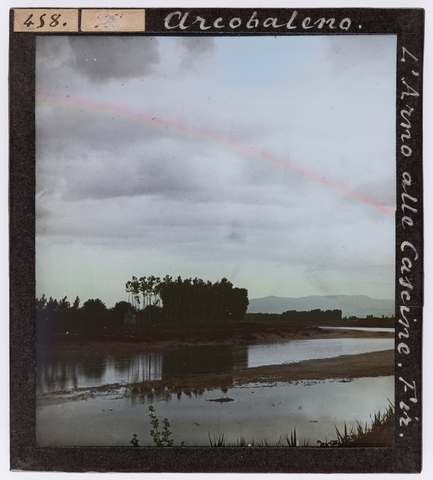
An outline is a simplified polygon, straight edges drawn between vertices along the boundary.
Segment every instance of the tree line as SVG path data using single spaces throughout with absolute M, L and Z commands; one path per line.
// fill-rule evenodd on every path
M 293 310 L 284 312 L 281 314 L 265 314 L 261 313 L 247 314 L 246 319 L 248 321 L 263 323 L 272 322 L 282 322 L 295 325 L 309 326 L 312 325 L 334 325 L 341 322 L 342 318 L 342 310 L 334 309 L 336 310 L 328 310 L 324 311 L 319 309 L 308 311 L 297 311 Z
M 69 332 L 70 333 L 82 330 L 98 330 L 102 328 L 112 327 L 123 323 L 124 315 L 130 311 L 130 305 L 125 301 L 118 302 L 111 308 L 107 308 L 104 302 L 99 299 L 88 299 L 80 308 L 80 300 L 78 295 L 72 303 L 68 301 L 66 296 L 60 300 L 48 298 L 44 295 L 40 298 L 36 297 L 35 302 L 36 324 L 36 333 L 39 338 L 50 337 L 52 334 Z
M 72 333 L 77 331 L 108 329 L 122 325 L 126 314 L 133 315 L 137 324 L 150 325 L 183 325 L 225 322 L 239 322 L 244 318 L 248 305 L 248 293 L 246 289 L 234 287 L 226 278 L 213 283 L 199 279 L 183 279 L 179 276 L 175 281 L 169 275 L 163 279 L 153 276 L 139 278 L 134 277 L 124 286 L 129 296 L 128 301 L 117 302 L 112 308 L 107 308 L 101 299 L 88 299 L 81 307 L 78 295 L 73 302 L 69 302 L 66 296 L 60 300 L 43 296 L 35 299 L 36 327 L 39 338 L 48 337 L 57 333 Z
M 355 316 L 346 317 L 342 317 L 342 310 L 329 310 L 323 311 L 319 309 L 308 311 L 287 311 L 280 314 L 250 313 L 245 315 L 245 321 L 249 322 L 266 323 L 282 322 L 288 324 L 307 326 L 324 326 L 347 327 L 370 327 L 393 328 L 395 321 L 395 317 L 376 317 L 372 315 L 367 315 L 366 318 L 359 318 Z
M 131 281 L 126 282 L 125 289 L 129 296 L 128 301 L 138 317 L 143 322 L 154 321 L 158 323 L 179 325 L 204 323 L 231 322 L 239 322 L 244 318 L 249 302 L 247 289 L 234 287 L 232 283 L 225 278 L 214 283 L 197 278 L 182 279 L 179 275 L 176 280 L 167 275 L 163 279 L 154 276 L 144 277 L 132 277 Z

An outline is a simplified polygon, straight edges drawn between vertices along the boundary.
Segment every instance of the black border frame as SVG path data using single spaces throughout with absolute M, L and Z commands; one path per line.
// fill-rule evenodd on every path
M 396 312 L 395 390 L 396 416 L 395 445 L 391 448 L 305 448 L 251 447 L 247 448 L 177 447 L 36 447 L 35 412 L 35 316 L 34 308 L 35 272 L 35 38 L 35 33 L 13 31 L 14 10 L 10 11 L 9 104 L 10 317 L 10 466 L 12 470 L 34 471 L 91 472 L 276 473 L 416 473 L 421 471 L 421 384 L 423 281 L 422 91 L 424 35 L 424 9 L 344 8 L 293 8 L 287 9 L 231 8 L 146 8 L 146 34 L 274 35 L 349 34 L 397 34 L 396 150 L 397 194 L 396 227 Z M 197 22 L 184 30 L 164 28 L 164 19 L 173 11 L 189 12 L 192 19 L 197 15 L 206 18 L 242 18 L 242 26 L 233 30 L 212 28 L 201 32 Z M 348 31 L 337 30 L 303 30 L 300 23 L 306 18 L 351 18 L 353 28 Z M 296 30 L 271 30 L 262 26 L 263 18 L 280 17 L 288 21 L 296 10 Z M 244 26 L 255 10 L 261 22 L 252 32 Z

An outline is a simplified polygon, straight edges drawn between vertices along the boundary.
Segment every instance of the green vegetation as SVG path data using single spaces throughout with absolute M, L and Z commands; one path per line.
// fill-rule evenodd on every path
M 214 435 L 213 439 L 210 435 L 209 431 L 208 434 L 208 435 L 210 446 L 215 447 L 221 447 L 226 446 L 225 443 L 224 433 L 216 435 Z
M 336 426 L 336 439 L 323 442 L 318 439 L 317 444 L 321 447 L 339 447 L 392 446 L 394 439 L 394 408 L 391 404 L 383 414 L 380 411 L 374 415 L 370 427 L 367 423 L 363 426 L 358 422 L 355 428 L 348 429 L 345 423 L 343 432 L 340 432 Z M 241 446 L 261 447 L 269 445 L 267 439 L 248 442 L 242 437 L 234 443 L 228 443 L 225 439 L 224 433 L 220 433 L 212 437 L 208 434 L 210 445 L 214 447 Z M 275 446 L 280 447 L 309 447 L 309 442 L 304 440 L 301 445 L 295 428 L 290 434 L 283 434 L 279 439 Z
M 233 284 L 225 278 L 215 283 L 196 278 L 192 279 L 173 278 L 168 275 L 162 279 L 153 276 L 140 278 L 134 277 L 126 283 L 126 291 L 129 295 L 131 307 L 142 323 L 169 324 L 175 325 L 240 322 L 244 317 L 249 303 L 247 289 L 233 288 Z
M 162 422 L 162 430 L 160 430 L 160 421 L 157 417 L 153 406 L 149 404 L 149 416 L 152 427 L 150 431 L 153 441 L 156 446 L 161 447 L 173 446 L 173 441 L 170 437 L 172 433 L 169 429 L 171 425 L 166 417 Z M 130 445 L 137 447 L 139 446 L 139 440 L 137 434 L 133 434 L 133 436 L 130 441 Z M 183 441 L 181 445 L 183 447 Z
M 274 322 L 283 322 L 288 324 L 309 326 L 307 325 L 327 325 L 341 322 L 342 316 L 342 310 L 328 310 L 324 311 L 319 309 L 308 311 L 287 311 L 280 314 L 263 314 L 259 313 L 255 314 L 247 314 L 244 321 L 251 322 L 267 323 Z
M 172 433 L 169 429 L 171 425 L 166 417 L 162 422 L 162 431 L 159 430 L 160 422 L 156 416 L 154 407 L 151 405 L 149 405 L 149 415 L 152 427 L 150 433 L 153 439 L 154 444 L 160 447 L 169 446 L 173 446 L 173 441 L 170 437 Z
M 294 429 L 290 434 L 290 438 L 287 433 L 282 436 L 279 441 L 280 444 L 282 439 L 285 439 L 287 446 L 292 447 L 300 446 L 299 445 L 299 440 L 297 436 L 296 429 Z M 308 446 L 308 442 L 304 441 L 303 446 Z
M 129 295 L 129 301 L 119 301 L 110 309 L 99 299 L 89 299 L 80 308 L 80 300 L 77 296 L 72 305 L 65 296 L 61 301 L 51 298 L 47 299 L 44 294 L 35 301 L 37 335 L 39 339 L 47 339 L 58 333 L 72 333 L 83 331 L 109 329 L 123 325 L 127 316 L 134 322 L 144 326 L 163 325 L 179 326 L 218 323 L 238 323 L 243 319 L 249 303 L 247 289 L 236 288 L 225 278 L 213 284 L 199 279 L 183 279 L 179 277 L 175 280 L 168 276 L 162 280 L 158 277 L 151 276 L 138 278 L 134 277 L 126 283 L 126 291 Z
M 61 333 L 72 333 L 80 331 L 101 330 L 123 324 L 124 315 L 129 312 L 130 306 L 126 301 L 116 303 L 113 308 L 107 309 L 106 305 L 99 299 L 88 299 L 80 308 L 80 300 L 77 296 L 72 306 L 66 296 L 59 301 L 50 297 L 48 300 L 44 295 L 40 298 L 36 298 L 36 333 L 38 341 L 48 341 L 53 335 Z
M 265 447 L 270 446 L 267 439 L 246 441 L 242 436 L 234 443 L 230 443 L 226 442 L 225 438 L 224 433 L 220 433 L 211 437 L 212 436 L 208 433 L 209 442 L 211 447 L 229 447 L 233 446 L 240 447 Z M 300 443 L 295 428 L 289 435 L 287 434 L 281 435 L 275 446 L 280 447 L 299 447 Z M 309 446 L 308 441 L 304 440 L 302 444 L 303 447 Z
M 38 341 L 47 342 L 56 334 L 70 334 L 90 331 L 112 333 L 114 338 L 125 323 L 146 326 L 167 326 L 176 327 L 194 325 L 253 323 L 278 323 L 296 327 L 326 326 L 341 327 L 394 327 L 394 318 L 384 317 L 380 318 L 370 315 L 363 319 L 352 317 L 342 317 L 342 310 L 287 311 L 279 314 L 246 313 L 249 302 L 247 289 L 238 288 L 225 278 L 214 283 L 196 278 L 183 279 L 179 276 L 176 280 L 167 275 L 163 278 L 152 276 L 146 277 L 134 277 L 124 285 L 129 297 L 127 301 L 119 301 L 113 307 L 108 309 L 101 299 L 88 299 L 81 307 L 78 295 L 72 304 L 65 297 L 60 300 L 44 297 L 36 298 L 36 330 Z
M 352 327 L 374 327 L 393 328 L 395 325 L 395 317 L 376 317 L 369 315 L 365 318 L 359 318 L 354 316 L 348 317 L 342 317 L 342 310 L 331 310 L 323 311 L 319 309 L 304 312 L 292 311 L 287 311 L 280 314 L 246 313 L 243 322 L 260 323 L 284 323 L 290 325 L 315 326 Z
M 173 446 L 173 441 L 170 437 L 172 433 L 169 429 L 171 425 L 166 417 L 162 422 L 162 430 L 160 430 L 160 421 L 157 417 L 155 412 L 155 408 L 151 405 L 149 405 L 149 416 L 152 427 L 150 431 L 155 446 L 162 447 L 166 447 Z M 139 446 L 139 440 L 137 434 L 133 434 L 133 436 L 130 441 L 130 445 L 137 447 Z M 184 446 L 184 442 L 182 442 L 180 446 Z
M 384 413 L 379 412 L 375 413 L 370 426 L 366 423 L 363 427 L 357 420 L 357 425 L 349 431 L 345 423 L 343 432 L 340 432 L 336 427 L 336 432 L 337 436 L 336 445 L 329 445 L 318 442 L 323 446 L 339 446 L 343 447 L 364 446 L 393 446 L 394 416 L 395 411 L 394 406 L 390 405 Z
M 364 447 L 369 446 L 373 447 L 392 446 L 394 441 L 394 415 L 395 411 L 394 406 L 390 405 L 384 413 L 379 412 L 375 413 L 370 426 L 366 423 L 363 427 L 358 421 L 357 425 L 349 430 L 346 423 L 342 432 L 336 427 L 336 434 L 337 438 L 335 440 L 317 441 L 318 447 Z M 166 417 L 163 421 L 163 428 L 161 432 L 159 429 L 159 420 L 156 416 L 154 407 L 150 404 L 149 409 L 152 428 L 150 433 L 156 446 L 173 446 L 173 440 L 169 438 L 172 433 L 169 429 L 170 424 Z M 264 447 L 269 446 L 267 439 L 255 441 L 254 439 L 249 442 L 241 437 L 234 443 L 230 443 L 226 441 L 224 433 L 219 433 L 212 436 L 208 433 L 209 443 L 211 447 Z M 281 435 L 275 446 L 280 447 L 308 447 L 310 443 L 304 439 L 301 446 L 295 427 L 289 434 Z M 135 433 L 130 442 L 131 445 L 138 446 L 138 439 Z M 180 446 L 185 446 L 183 441 Z
M 131 440 L 130 439 L 130 444 L 135 447 L 138 447 L 139 445 L 139 440 L 136 434 L 133 434 L 133 436 Z
M 370 426 L 366 422 L 363 426 L 357 420 L 357 425 L 349 430 L 346 423 L 342 432 L 335 426 L 337 439 L 323 442 L 319 440 L 317 442 L 320 447 L 354 447 L 358 446 L 362 447 L 371 446 L 392 446 L 394 438 L 394 415 L 395 411 L 394 406 L 390 404 L 387 410 L 383 413 L 379 412 L 375 413 Z

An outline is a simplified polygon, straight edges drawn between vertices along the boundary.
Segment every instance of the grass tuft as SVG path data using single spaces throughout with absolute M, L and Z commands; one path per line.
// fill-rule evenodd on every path
M 391 402 L 389 406 L 383 414 L 380 410 L 371 417 L 371 425 L 362 425 L 358 420 L 355 429 L 353 426 L 349 431 L 345 422 L 343 433 L 336 427 L 337 440 L 321 442 L 319 439 L 318 442 L 321 447 L 374 446 L 393 446 L 394 420 L 395 409 Z
M 219 432 L 218 435 L 214 435 L 212 439 L 209 432 L 208 431 L 208 436 L 210 444 L 213 447 L 222 447 L 226 446 L 225 443 L 224 433 L 220 434 Z

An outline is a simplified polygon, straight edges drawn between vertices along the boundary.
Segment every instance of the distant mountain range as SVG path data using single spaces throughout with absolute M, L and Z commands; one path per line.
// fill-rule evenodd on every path
M 372 315 L 377 317 L 386 316 L 394 316 L 395 312 L 394 301 L 387 299 L 374 299 L 370 297 L 362 295 L 347 295 L 319 296 L 311 296 L 296 298 L 270 296 L 262 298 L 250 299 L 247 313 L 275 313 L 280 314 L 286 311 L 292 310 L 299 311 L 309 311 L 317 309 L 326 310 L 332 310 L 337 309 L 342 310 L 342 316 L 345 317 L 355 316 L 360 318 L 364 318 L 368 315 Z

